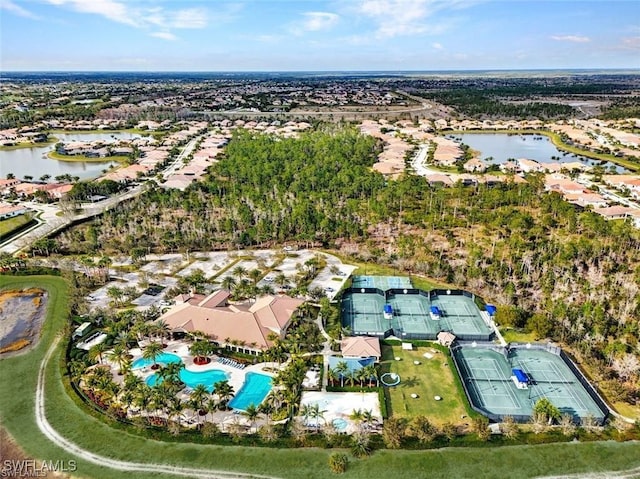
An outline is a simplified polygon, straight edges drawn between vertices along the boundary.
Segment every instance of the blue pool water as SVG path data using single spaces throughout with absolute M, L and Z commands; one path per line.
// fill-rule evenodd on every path
M 161 364 L 166 364 L 181 361 L 180 357 L 174 354 L 170 353 L 163 353 L 156 357 L 155 362 Z M 138 369 L 150 366 L 155 363 L 150 359 L 139 358 L 132 362 L 132 369 Z
M 245 381 L 242 387 L 236 394 L 229 404 L 232 409 L 245 410 L 251 404 L 259 406 L 271 390 L 272 386 L 272 378 L 266 375 L 250 372 L 248 372 L 245 377 Z
M 229 379 L 227 375 L 224 371 L 214 369 L 212 370 L 197 372 L 190 371 L 182 368 L 180 372 L 180 380 L 190 388 L 194 389 L 197 385 L 201 384 L 205 385 L 210 393 L 213 392 L 214 384 L 220 381 Z M 145 380 L 146 384 L 150 386 L 154 386 L 162 381 L 155 373 Z
M 337 431 L 344 431 L 347 427 L 348 424 L 346 420 L 341 418 L 337 418 L 332 421 L 332 424 Z

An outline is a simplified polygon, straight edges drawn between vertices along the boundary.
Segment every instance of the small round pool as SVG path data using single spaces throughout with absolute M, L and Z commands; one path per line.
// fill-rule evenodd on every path
M 155 363 L 161 364 L 176 363 L 181 361 L 181 358 L 175 354 L 163 352 L 155 358 Z M 140 357 L 132 362 L 132 369 L 139 369 L 150 366 L 154 364 L 153 360 Z
M 346 430 L 348 424 L 346 420 L 342 418 L 337 418 L 332 421 L 332 423 L 333 427 L 338 431 L 342 432 Z

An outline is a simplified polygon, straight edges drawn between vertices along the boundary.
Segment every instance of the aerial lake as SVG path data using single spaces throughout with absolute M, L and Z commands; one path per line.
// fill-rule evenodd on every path
M 608 169 L 613 166 L 619 173 L 627 170 L 610 162 L 604 162 L 577 155 L 559 150 L 546 136 L 533 134 L 524 135 L 520 134 L 492 133 L 465 133 L 448 135 L 447 137 L 465 144 L 472 149 L 480 152 L 479 158 L 485 160 L 492 157 L 488 162 L 494 164 L 500 164 L 505 162 L 509 159 L 515 159 L 524 158 L 538 161 L 540 163 L 547 163 L 556 161 L 564 163 L 577 161 L 589 166 L 600 165 Z
M 67 174 L 80 177 L 80 179 L 90 179 L 98 176 L 105 170 L 118 163 L 111 161 L 86 162 L 76 161 L 64 161 L 52 159 L 47 156 L 54 148 L 54 144 L 43 146 L 37 146 L 29 148 L 23 148 L 12 150 L 0 150 L 0 177 L 5 179 L 8 173 L 14 174 L 16 178 L 24 178 L 24 176 L 32 176 L 35 180 L 46 174 L 50 175 L 52 179 L 60 175 Z M 141 135 L 125 132 L 117 132 L 113 133 L 56 133 L 51 135 L 63 142 L 77 141 L 90 142 L 100 140 L 107 143 L 138 138 Z

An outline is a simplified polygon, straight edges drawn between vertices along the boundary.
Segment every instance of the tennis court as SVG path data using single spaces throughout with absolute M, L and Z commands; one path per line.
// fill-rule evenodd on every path
M 406 277 L 388 276 L 354 276 L 352 279 L 352 288 L 376 288 L 384 291 L 395 288 L 412 288 L 410 278 Z
M 438 295 L 431 298 L 431 306 L 437 306 L 444 313 L 438 321 L 441 323 L 440 330 L 451 331 L 457 336 L 462 338 L 469 337 L 467 338 L 481 339 L 482 336 L 490 336 L 492 331 L 482 318 L 480 311 L 472 299 L 463 295 Z
M 484 341 L 489 341 L 493 333 L 492 329 L 485 323 L 479 310 L 471 297 L 466 296 L 464 292 L 443 291 L 440 295 L 437 291 L 427 292 L 414 289 L 408 277 L 382 276 L 355 276 L 352 281 L 352 286 L 344 292 L 342 303 L 342 317 L 343 325 L 349 328 L 354 335 L 360 334 L 382 336 L 394 335 L 399 338 L 410 339 L 435 340 L 440 331 L 450 331 L 461 339 Z M 432 319 L 430 312 L 432 306 L 437 306 L 444 314 L 438 319 Z M 391 305 L 393 312 L 389 319 L 385 319 L 383 311 L 385 305 Z
M 345 294 L 341 303 L 343 326 L 348 327 L 353 334 L 381 335 L 390 328 L 389 321 L 384 319 L 383 314 L 383 309 L 385 301 L 383 296 L 373 293 L 365 293 L 363 294 Z
M 543 349 L 520 347 L 501 352 L 494 346 L 479 345 L 473 346 L 464 345 L 453 349 L 453 354 L 471 402 L 478 409 L 490 417 L 503 417 L 508 415 L 522 421 L 530 418 L 533 406 L 540 398 L 547 398 L 564 414 L 570 414 L 576 421 L 591 415 L 598 421 L 603 421 L 606 415 L 560 356 Z M 519 389 L 511 378 L 513 368 L 521 369 L 529 376 L 530 382 L 527 389 Z

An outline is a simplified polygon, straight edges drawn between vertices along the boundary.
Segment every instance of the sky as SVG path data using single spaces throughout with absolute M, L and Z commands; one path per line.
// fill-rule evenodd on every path
M 239 0 L 0 0 L 0 66 L 3 71 L 370 71 L 374 70 L 405 71 L 611 68 L 618 69 L 640 69 L 640 0 L 583 1 L 507 0 Z

